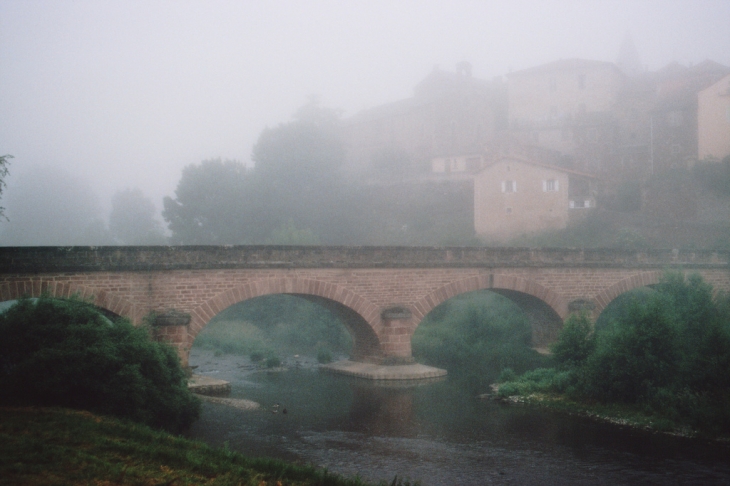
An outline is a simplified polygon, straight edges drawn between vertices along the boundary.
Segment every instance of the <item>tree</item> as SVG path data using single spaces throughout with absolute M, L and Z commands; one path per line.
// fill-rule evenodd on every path
M 119 243 L 129 245 L 157 245 L 166 243 L 160 222 L 155 217 L 156 209 L 152 200 L 145 196 L 140 189 L 126 189 L 115 194 L 112 198 L 112 207 L 109 219 L 109 230 L 111 234 Z
M 122 318 L 111 322 L 90 305 L 78 300 L 65 301 L 42 297 L 34 301 L 24 298 L 0 316 L 0 400 L 5 405 L 61 406 L 116 416 L 175 431 L 185 429 L 199 416 L 200 404 L 187 388 L 187 380 L 175 350 L 168 345 L 152 341 L 144 328 L 136 328 Z
M 230 160 L 212 159 L 203 161 L 200 165 L 191 164 L 183 169 L 182 177 L 175 191 L 176 198 L 165 197 L 163 215 L 172 233 L 171 240 L 174 244 L 235 244 L 252 243 L 259 239 L 261 229 L 255 218 L 256 198 L 257 189 L 251 183 L 245 166 L 238 161 Z
M 358 231 L 351 217 L 358 212 L 341 172 L 345 157 L 345 149 L 339 133 L 339 116 L 336 111 L 323 108 L 314 99 L 295 113 L 294 121 L 264 130 L 252 150 L 252 159 L 255 163 L 254 173 L 271 225 L 268 229 L 269 233 L 290 223 L 299 228 L 310 231 L 327 244 L 340 244 L 353 242 Z
M 11 155 L 0 156 L 0 195 L 2 195 L 2 191 L 6 186 L 5 179 L 9 172 L 8 167 L 9 163 L 9 159 L 14 157 Z M 4 218 L 4 208 L 0 206 L 0 218 Z
M 112 243 L 103 219 L 99 200 L 88 182 L 71 174 L 63 169 L 48 166 L 44 167 L 39 166 L 28 169 L 7 194 L 7 214 L 10 220 L 2 229 L 2 243 L 8 245 L 102 245 Z

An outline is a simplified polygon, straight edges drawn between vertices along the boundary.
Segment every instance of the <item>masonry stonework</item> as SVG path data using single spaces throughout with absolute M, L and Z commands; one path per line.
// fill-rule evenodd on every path
M 195 337 L 215 315 L 233 304 L 267 294 L 293 294 L 318 303 L 337 313 L 353 338 L 352 360 L 398 364 L 411 362 L 411 337 L 422 320 L 435 306 L 457 295 L 481 289 L 490 289 L 512 300 L 526 312 L 533 328 L 533 347 L 544 347 L 553 341 L 575 303 L 587 303 L 595 318 L 617 296 L 634 288 L 656 284 L 666 268 L 699 273 L 719 291 L 730 291 L 730 252 L 708 252 L 588 250 L 541 250 L 514 248 L 250 247 L 148 247 L 58 248 L 0 248 L 0 301 L 45 295 L 60 297 L 76 295 L 116 314 L 127 317 L 138 326 L 149 313 L 174 311 L 190 314 L 190 324 L 155 327 L 155 337 L 176 345 L 184 364 Z

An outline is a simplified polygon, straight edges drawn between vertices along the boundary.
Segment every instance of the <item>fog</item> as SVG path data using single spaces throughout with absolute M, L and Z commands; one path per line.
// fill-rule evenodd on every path
M 413 87 L 437 65 L 450 70 L 460 61 L 472 62 L 474 77 L 488 79 L 565 57 L 615 61 L 624 36 L 630 32 L 645 69 L 655 70 L 674 60 L 687 66 L 708 59 L 730 66 L 730 3 L 725 0 L 677 1 L 378 1 L 358 2 L 322 1 L 62 1 L 0 0 L 0 155 L 13 154 L 2 202 L 10 219 L 23 211 L 10 205 L 14 191 L 22 191 L 24 175 L 49 166 L 65 170 L 72 179 L 91 183 L 106 219 L 114 192 L 138 187 L 161 209 L 163 196 L 173 194 L 184 166 L 217 156 L 250 164 L 251 149 L 263 129 L 285 121 L 314 94 L 319 96 L 324 106 L 341 109 L 345 117 L 374 106 L 411 96 Z

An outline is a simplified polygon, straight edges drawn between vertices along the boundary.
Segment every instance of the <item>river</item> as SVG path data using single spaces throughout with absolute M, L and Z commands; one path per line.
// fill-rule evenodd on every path
M 189 436 L 219 447 L 225 446 L 250 456 L 268 456 L 326 467 L 331 471 L 375 481 L 391 481 L 395 475 L 420 481 L 423 486 L 500 484 L 541 485 L 730 484 L 730 444 L 656 434 L 530 407 L 504 404 L 479 399 L 451 379 L 411 386 L 384 386 L 365 380 L 320 372 L 313 361 L 288 359 L 286 371 L 252 371 L 246 357 L 227 355 L 215 357 L 213 353 L 193 348 L 190 361 L 198 373 L 232 382 L 231 397 L 257 401 L 262 408 L 247 411 L 215 403 L 204 403 L 202 418 L 192 426 Z

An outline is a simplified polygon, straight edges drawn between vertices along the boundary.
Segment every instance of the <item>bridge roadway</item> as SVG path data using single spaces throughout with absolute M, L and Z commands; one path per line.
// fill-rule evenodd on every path
M 128 317 L 137 325 L 154 312 L 155 336 L 176 346 L 185 364 L 194 338 L 216 314 L 233 304 L 267 294 L 291 294 L 316 302 L 339 315 L 353 338 L 352 360 L 365 363 L 400 364 L 411 363 L 411 337 L 422 319 L 437 305 L 459 294 L 487 288 L 510 299 L 523 309 L 531 321 L 533 346 L 542 349 L 554 340 L 568 314 L 584 308 L 596 318 L 615 297 L 634 288 L 656 284 L 666 268 L 699 273 L 718 290 L 730 291 L 730 251 L 718 251 L 492 248 L 464 247 L 183 246 L 146 247 L 0 247 L 0 301 L 45 294 L 61 298 L 77 294 L 109 312 Z

